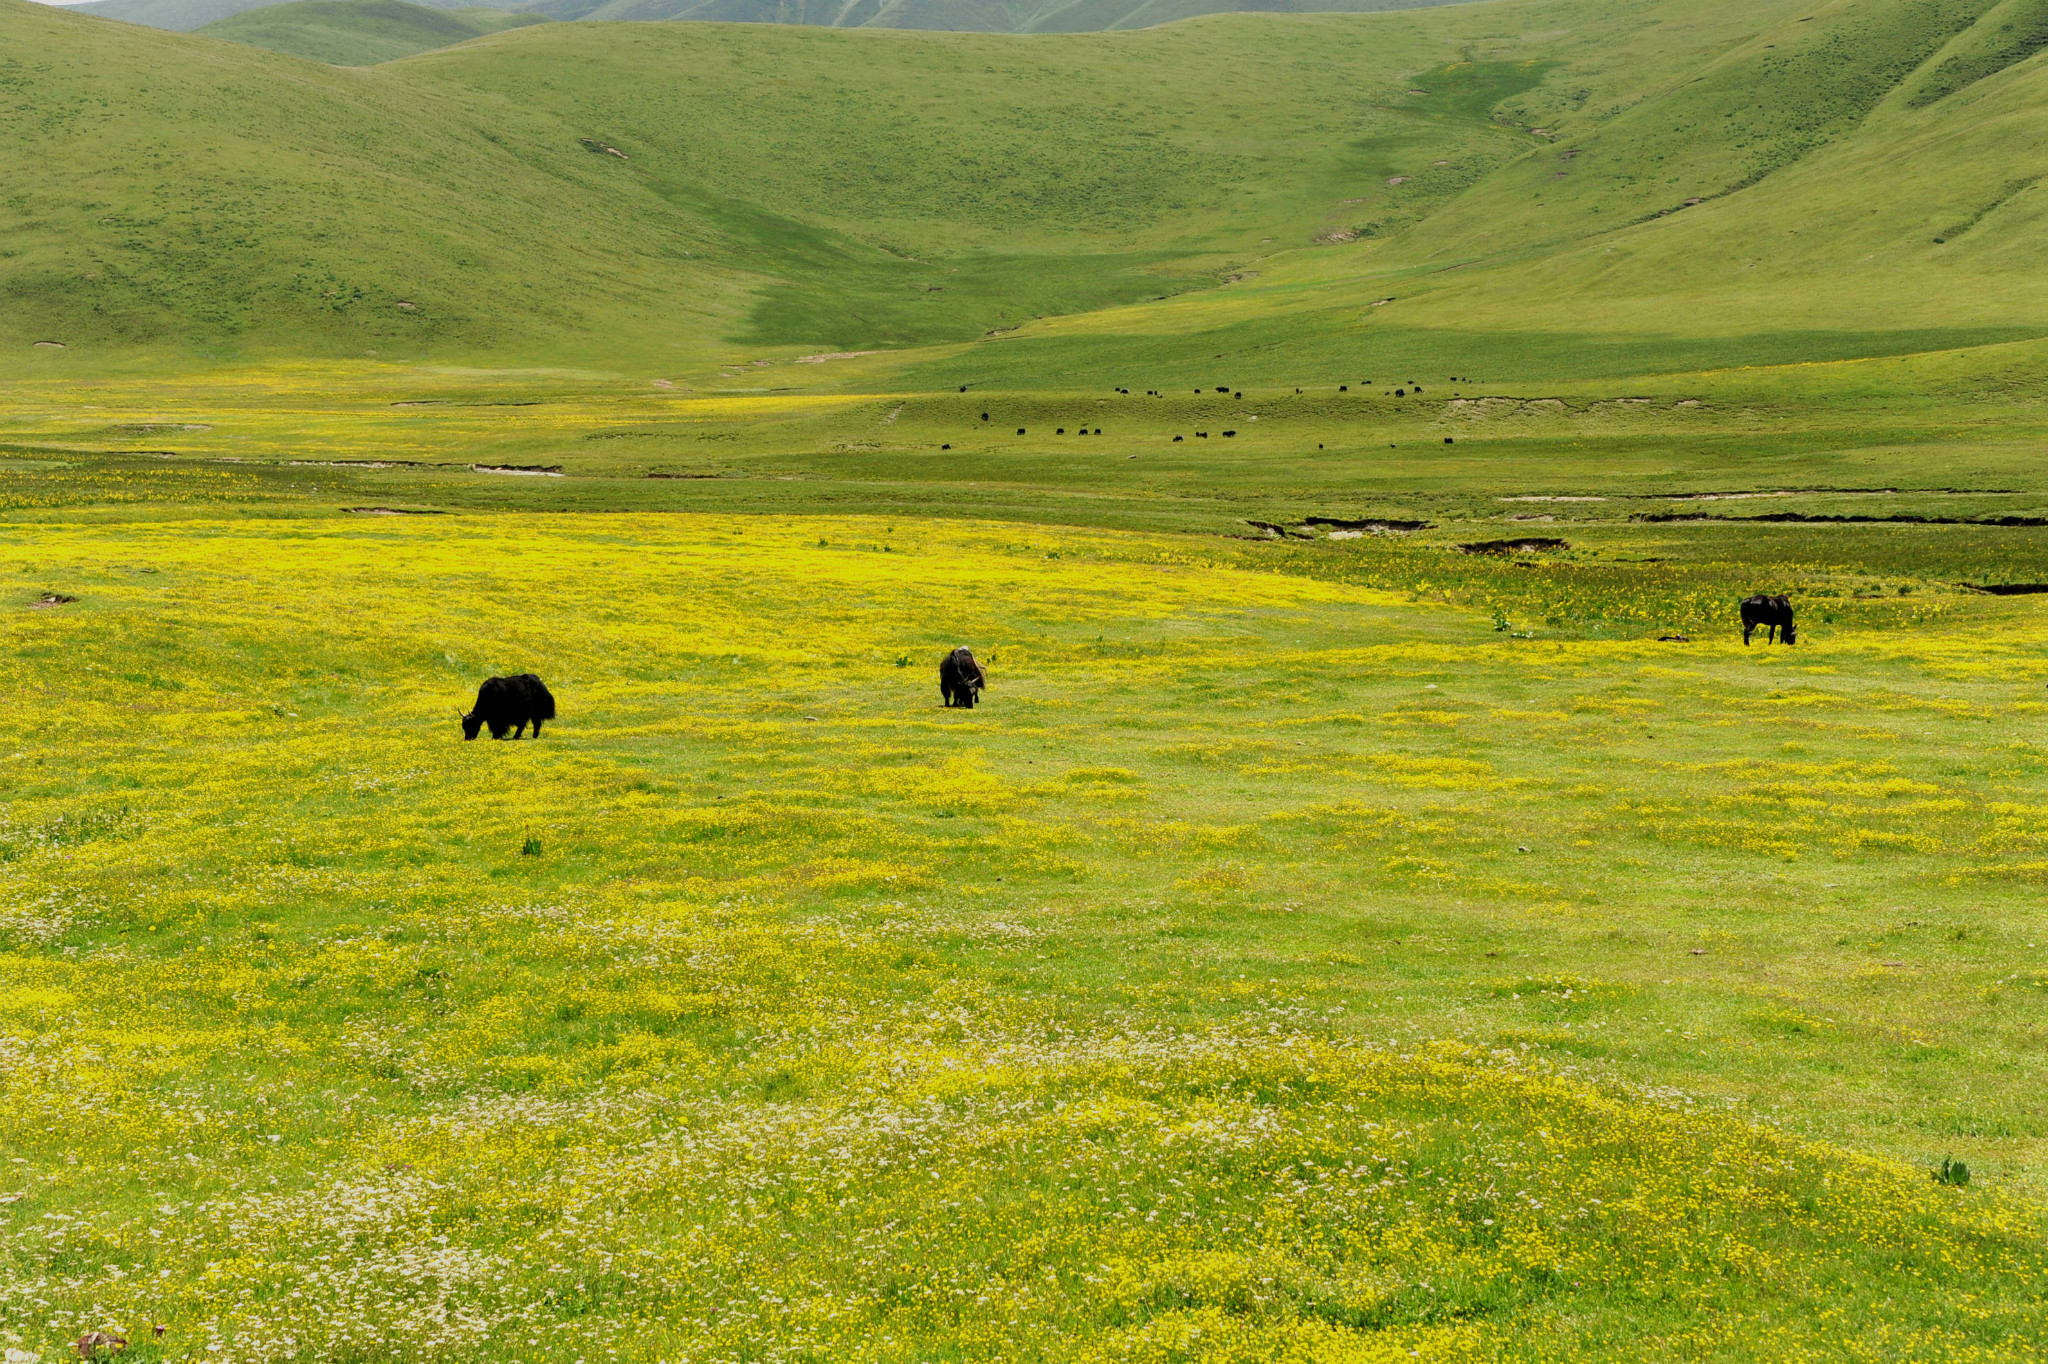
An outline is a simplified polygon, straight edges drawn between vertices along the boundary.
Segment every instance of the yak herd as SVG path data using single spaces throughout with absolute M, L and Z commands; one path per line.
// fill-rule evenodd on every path
M 494 739 L 519 738 L 530 724 L 533 738 L 539 738 L 543 721 L 556 718 L 556 700 L 537 674 L 528 673 L 511 676 L 491 677 L 481 684 L 471 711 L 459 716 L 465 740 L 474 740 L 486 726 Z M 959 646 L 946 655 L 940 665 L 940 690 L 945 707 L 973 708 L 986 685 L 987 674 L 968 648 Z
M 487 679 L 480 687 L 470 713 L 459 715 L 465 740 L 474 740 L 486 726 L 494 739 L 519 738 L 530 724 L 534 739 L 540 735 L 542 722 L 556 718 L 555 699 L 537 675 L 531 673 Z M 973 709 L 987 683 L 987 673 L 967 647 L 956 647 L 939 664 L 939 687 L 944 707 Z M 1764 627 L 1769 641 L 1793 645 L 1797 634 L 1788 596 L 1758 594 L 1739 603 L 1744 645 L 1750 645 L 1754 630 Z

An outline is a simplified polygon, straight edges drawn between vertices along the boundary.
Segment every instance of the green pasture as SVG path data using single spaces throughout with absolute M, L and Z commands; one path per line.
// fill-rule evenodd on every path
M 312 516 L 283 490 L 229 518 L 111 511 L 80 473 L 77 502 L 11 525 L 7 728 L 1 858 L 11 1179 L 0 1270 L 13 1349 L 119 1327 L 138 1356 L 626 1357 L 1059 1358 L 1210 1358 L 1544 1357 L 1853 1358 L 1908 1337 L 1916 1358 L 2026 1358 L 2040 1336 L 2038 1041 L 2043 994 L 2040 599 L 1962 593 L 1946 575 L 2039 556 L 2041 529 L 1594 524 L 1572 549 L 1493 558 L 1428 538 L 1267 542 L 951 520 L 715 515 Z M 563 708 L 540 742 L 462 744 L 453 715 L 480 674 L 533 667 Z M 1729 603 L 1758 582 L 1798 595 L 1799 644 L 1742 646 Z M 933 660 L 964 639 L 988 662 L 992 689 L 972 713 L 938 707 Z M 1928 1178 L 1943 1159 L 1970 1165 L 1965 1188 Z
M 1512 0 L 1375 14 L 1234 14 L 1136 28 L 1157 7 L 990 5 L 981 25 L 1116 32 L 883 32 L 908 6 L 816 24 L 530 24 L 447 44 L 477 13 L 291 4 L 178 35 L 0 0 L 0 1344 L 9 1355 L 170 1360 L 812 1361 L 2021 1360 L 2048 1349 L 2041 1077 L 2048 1006 L 2048 497 L 2038 18 L 2030 1 Z M 487 675 L 542 673 L 562 708 L 539 742 L 462 744 L 454 717 Z M 967 643 L 990 668 L 983 707 L 940 708 L 936 660 Z M 1741 642 L 1739 600 L 1788 593 L 1798 643 Z
M 1071 390 L 867 391 L 887 357 L 768 364 L 697 379 L 314 362 L 91 376 L 55 354 L 0 408 L 0 564 L 10 628 L 0 867 L 13 1202 L 0 1206 L 0 1334 L 44 1357 L 86 1330 L 120 1329 L 136 1357 L 1057 1359 L 1701 1358 L 2025 1359 L 2041 1336 L 2039 1034 L 2045 597 L 1976 590 L 2048 582 L 2029 341 L 1859 360 L 1522 385 L 1374 375 L 1381 383 Z M 462 745 L 453 716 L 484 674 L 541 671 L 563 708 L 539 743 Z M 1742 646 L 1733 604 L 1755 590 L 1793 595 L 1800 642 Z M 983 708 L 938 708 L 935 658 L 965 641 L 992 670 Z

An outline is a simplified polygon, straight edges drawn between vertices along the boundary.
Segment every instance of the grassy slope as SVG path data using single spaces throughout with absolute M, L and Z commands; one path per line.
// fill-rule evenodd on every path
M 1334 205 L 1378 172 L 1353 142 L 1358 126 L 1396 123 L 1373 106 L 1402 65 L 1435 65 L 1456 55 L 1451 39 L 1414 30 L 1315 18 L 1275 28 L 1250 45 L 1241 21 L 1208 21 L 1157 31 L 1029 43 L 964 35 L 863 35 L 741 28 L 565 31 L 473 64 L 451 53 L 408 65 L 414 78 L 520 101 L 615 141 L 654 190 L 724 221 L 744 243 L 739 260 L 783 281 L 766 289 L 741 342 L 840 350 L 961 339 L 1087 305 L 1153 297 L 1200 285 L 1277 233 L 1304 242 L 1324 228 Z M 1483 137 L 1470 123 L 1445 132 L 1444 141 Z
M 1684 53 L 1726 44 L 1710 63 L 1686 56 L 1687 79 L 1673 77 L 1670 23 L 1648 24 L 1613 52 L 1577 53 L 1568 34 L 1542 87 L 1503 106 L 1515 122 L 1550 134 L 1513 165 L 1485 178 L 1447 204 L 1418 214 L 1402 201 L 1411 185 L 1382 190 L 1356 209 L 1357 225 L 1378 235 L 1365 246 L 1265 262 L 1257 280 L 1172 304 L 1044 324 L 1000 367 L 972 357 L 963 365 L 996 382 L 1027 369 L 1085 383 L 1132 371 L 1128 359 L 1144 356 L 1154 377 L 1187 375 L 1206 353 L 1245 355 L 1258 379 L 1309 373 L 1310 355 L 1339 359 L 1354 375 L 1391 367 L 1501 377 L 1833 358 L 1931 346 L 1968 343 L 1971 327 L 2034 329 L 2041 305 L 2033 183 L 2043 170 L 2021 130 L 2039 115 L 2040 63 L 2019 63 L 1935 104 L 1914 107 L 1912 61 L 1935 70 L 1943 60 L 1941 38 L 1969 18 L 1970 9 L 1927 16 L 1927 28 L 1887 23 L 1884 9 L 1828 11 L 1803 24 L 1795 6 L 1768 23 L 1723 10 L 1719 34 L 1684 33 Z M 1425 166 L 1418 155 L 1401 168 L 1420 184 L 1458 168 Z M 954 370 L 941 364 L 918 382 L 942 383 Z M 1982 37 L 1968 28 L 1954 41 L 1962 48 Z
M 802 0 L 531 0 L 526 8 L 560 18 L 612 20 L 686 20 L 997 33 L 1071 33 L 1147 27 L 1200 15 L 1237 12 L 1370 12 L 1427 7 L 1447 0 L 1330 0 L 1326 3 L 1235 3 L 1229 0 Z
M 480 115 L 460 100 L 374 71 L 340 71 L 250 49 L 11 3 L 0 14 L 8 39 L 0 64 L 8 79 L 0 116 L 14 164 L 29 172 L 11 185 L 4 212 L 10 243 L 0 297 L 10 349 L 41 340 L 172 355 L 289 346 L 301 353 L 470 349 L 587 323 L 592 314 L 649 327 L 651 284 L 686 272 L 705 227 L 657 201 L 630 215 L 588 212 L 615 178 L 614 168 L 551 125 L 536 127 L 511 108 Z M 717 281 L 696 275 L 686 296 L 660 299 L 666 322 L 693 312 L 699 336 L 724 302 Z
M 438 10 L 401 0 L 297 0 L 215 21 L 196 31 L 200 34 L 338 66 L 365 66 L 448 46 L 487 34 L 541 22 L 540 17 L 484 8 Z
M 1311 5 L 1272 3 L 1236 4 L 1226 0 L 525 0 L 516 8 L 548 18 L 646 21 L 683 20 L 921 29 L 966 32 L 1073 32 L 1149 26 L 1198 15 L 1247 9 L 1263 12 L 1303 9 L 1368 12 L 1428 6 L 1445 0 L 1327 0 Z M 192 31 L 234 15 L 276 6 L 269 0 L 91 0 L 77 9 L 84 13 L 178 31 Z M 447 0 L 433 8 L 460 9 L 459 0 Z
M 1456 45 L 1417 29 L 1315 19 L 1280 28 L 1249 52 L 1239 20 L 1211 20 L 1160 32 L 1016 42 L 968 35 L 881 35 L 705 26 L 545 29 L 496 36 L 480 65 L 432 56 L 368 74 L 308 73 L 250 54 L 143 31 L 94 29 L 93 61 L 82 58 L 85 19 L 12 2 L 3 9 L 15 62 L 39 61 L 5 113 L 7 134 L 33 172 L 10 203 L 23 244 L 6 268 L 8 351 L 46 339 L 103 349 L 171 338 L 258 350 L 323 346 L 449 354 L 518 350 L 531 355 L 700 352 L 724 338 L 827 349 L 965 339 L 1033 317 L 1152 297 L 1213 280 L 1215 270 L 1274 231 L 1306 240 L 1362 174 L 1346 134 L 1378 119 L 1361 73 L 1442 64 Z M 745 273 L 759 286 L 745 325 L 718 316 L 723 282 Z M 115 115 L 135 87 L 150 93 L 146 117 Z M 87 184 L 60 169 L 79 162 L 105 168 Z M 585 151 L 582 137 L 620 147 L 628 160 Z M 336 164 L 361 171 L 338 203 Z M 274 106 L 262 121 L 225 111 Z
M 1000 337 L 908 380 L 1094 384 L 1138 362 L 1162 379 L 1219 352 L 1247 357 L 1267 378 L 1356 376 L 1371 361 L 1457 372 L 1522 354 L 1531 372 L 1619 372 L 1630 362 L 1680 368 L 1758 355 L 1851 355 L 2012 336 L 2037 325 L 2030 191 L 2037 63 L 2021 61 L 1928 102 L 1924 83 L 2004 30 L 1975 0 L 1899 0 L 1808 16 L 1776 0 L 1712 7 L 1555 0 L 1368 16 L 1218 17 L 1143 32 L 1015 40 L 966 34 L 881 35 L 753 26 L 567 27 L 514 34 L 409 61 L 353 84 L 187 50 L 163 34 L 109 35 L 93 65 L 70 59 L 80 18 L 7 5 L 12 51 L 49 54 L 8 115 L 7 131 L 35 172 L 11 201 L 24 245 L 7 266 L 9 351 L 40 338 L 118 347 L 122 331 L 255 349 L 327 343 L 399 353 L 623 360 L 751 347 L 855 351 Z M 363 213 L 338 232 L 308 163 L 332 161 L 339 148 L 379 161 L 396 212 Z M 208 95 L 215 75 L 248 93 L 282 80 L 284 118 L 200 139 L 224 106 Z M 494 292 L 475 290 L 464 242 L 489 227 Z M 150 69 L 151 119 L 103 117 Z M 367 301 L 317 318 L 306 279 Z M 223 188 L 223 139 L 265 167 Z M 171 182 L 201 189 L 167 215 L 147 208 Z M 577 154 L 579 137 L 616 145 L 630 160 Z M 583 269 L 562 269 L 558 242 L 575 240 Z M 104 166 L 88 189 L 61 166 Z
M 263 351 L 324 335 L 334 348 L 692 364 L 732 343 L 788 352 L 991 342 L 917 358 L 910 386 L 1178 382 L 1219 352 L 1260 380 L 1366 378 L 1374 368 L 1565 374 L 1893 352 L 2033 335 L 2040 308 L 2031 152 L 2040 68 L 2010 34 L 2011 10 L 1979 0 L 1896 0 L 1809 15 L 1782 0 L 1723 6 L 1555 0 L 1368 16 L 1218 17 L 1142 32 L 1015 40 L 967 34 L 860 34 L 759 26 L 569 27 L 511 35 L 415 59 L 351 85 L 186 51 L 170 36 L 120 33 L 91 65 L 65 58 L 78 17 L 5 9 L 17 52 L 50 54 L 7 120 L 34 174 L 13 201 L 25 245 L 7 266 L 9 350 L 42 338 L 107 347 L 147 334 Z M 194 137 L 223 107 L 208 94 L 214 72 L 249 91 L 285 81 L 284 119 L 229 131 L 264 172 L 223 185 L 220 140 Z M 342 143 L 380 162 L 394 212 L 364 212 L 337 232 L 331 198 L 307 183 Z M 144 65 L 156 122 L 96 113 Z M 491 293 L 477 291 L 467 242 L 489 225 Z M 173 182 L 204 188 L 162 215 L 149 206 Z M 104 165 L 88 196 L 59 166 Z M 618 147 L 629 160 L 577 153 L 580 137 Z M 576 240 L 583 269 L 561 269 L 562 240 Z

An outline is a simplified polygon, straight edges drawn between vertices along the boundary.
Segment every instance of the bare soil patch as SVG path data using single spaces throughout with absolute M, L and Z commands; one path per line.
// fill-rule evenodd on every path
M 1953 517 L 1900 514 L 1891 515 L 1771 513 L 1748 516 L 1734 516 L 1695 512 L 1634 513 L 1629 520 L 1646 523 L 1696 522 L 1741 522 L 1763 524 L 1893 524 L 1970 525 L 1992 527 L 2023 528 L 2048 526 L 2048 518 L 2020 516 L 1978 517 Z
M 1266 539 L 1295 538 L 1309 539 L 1314 537 L 1304 532 L 1290 529 L 1278 524 L 1259 520 L 1247 519 L 1246 523 L 1263 533 L 1261 537 Z
M 1388 518 L 1348 519 L 1321 517 L 1308 517 L 1301 520 L 1303 526 L 1324 528 L 1331 531 L 1354 531 L 1381 534 L 1407 534 L 1430 528 L 1432 523 L 1421 520 L 1407 520 Z
M 1482 554 L 1501 555 L 1527 553 L 1550 552 L 1569 549 L 1569 544 L 1565 540 L 1553 537 L 1523 537 L 1518 538 L 1465 543 L 1457 545 L 1460 551 L 1467 554 Z

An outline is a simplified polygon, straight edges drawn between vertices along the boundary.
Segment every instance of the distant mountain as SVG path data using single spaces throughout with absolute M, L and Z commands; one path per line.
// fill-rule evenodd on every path
M 692 20 L 845 28 L 864 27 L 969 32 L 1082 32 L 1146 27 L 1211 13 L 1354 13 L 1426 8 L 1454 0 L 517 0 L 506 8 L 551 18 L 635 21 Z M 74 11 L 166 29 L 190 32 L 249 10 L 304 7 L 274 5 L 268 0 L 89 0 Z M 454 0 L 421 0 L 427 9 L 451 10 L 462 7 Z
M 69 12 L 86 14 L 175 31 L 194 31 L 207 25 L 251 10 L 274 7 L 273 0 L 88 0 L 88 3 L 67 6 Z M 460 0 L 422 0 L 426 8 L 451 10 L 463 7 Z
M 203 26 L 196 33 L 339 66 L 366 66 L 445 47 L 489 33 L 546 22 L 546 16 L 483 8 L 437 9 L 403 0 L 295 0 L 244 12 Z

